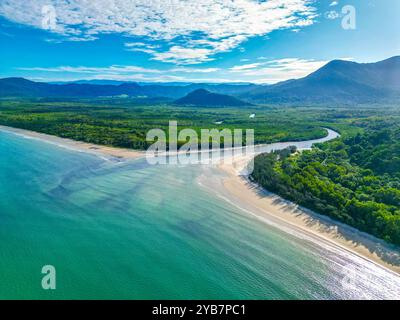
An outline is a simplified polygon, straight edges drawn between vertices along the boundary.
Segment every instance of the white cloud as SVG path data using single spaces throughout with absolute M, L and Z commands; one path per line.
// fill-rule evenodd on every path
M 177 63 L 189 64 L 210 61 L 215 54 L 232 50 L 251 37 L 267 35 L 273 31 L 286 28 L 292 28 L 297 29 L 312 24 L 317 15 L 312 0 L 270 0 L 266 1 L 246 0 L 188 0 L 184 1 L 176 0 L 72 0 L 68 1 L 50 0 L 0 0 L 0 15 L 15 22 L 43 29 L 49 29 L 42 25 L 43 16 L 42 11 L 43 6 L 50 4 L 54 6 L 56 14 L 56 25 L 50 31 L 71 40 L 93 40 L 102 34 L 118 33 L 128 37 L 144 39 L 148 41 L 163 42 L 170 45 L 167 49 L 132 46 L 131 49 L 151 54 L 155 60 Z
M 212 53 L 212 50 L 205 48 L 187 48 L 179 46 L 172 46 L 168 51 L 164 52 L 154 52 L 153 60 L 156 60 L 166 62 L 188 64 L 195 64 L 213 60 L 209 57 Z
M 124 45 L 127 51 L 136 52 L 143 52 L 149 54 L 155 54 L 157 53 L 157 49 L 160 48 L 160 45 L 144 43 L 145 42 L 127 42 L 129 43 L 124 43 Z
M 262 67 L 255 68 L 248 70 L 244 70 L 241 77 L 248 77 L 254 79 L 255 82 L 260 83 L 275 83 L 291 79 L 296 79 L 304 77 L 325 65 L 329 61 L 317 60 L 310 60 L 295 58 L 287 58 L 285 59 L 273 60 L 263 63 L 262 62 Z
M 156 54 L 157 52 L 157 51 L 153 49 L 149 49 L 137 47 L 135 48 L 131 48 L 127 49 L 127 51 L 136 52 L 143 52 L 149 54 Z
M 318 69 L 329 61 L 319 60 L 311 60 L 295 58 L 285 58 L 287 59 L 269 60 L 258 60 L 254 63 L 246 64 L 224 68 L 211 67 L 207 68 L 178 67 L 163 69 L 151 69 L 135 66 L 125 66 L 115 65 L 103 67 L 71 66 L 62 66 L 45 68 L 41 67 L 18 68 L 18 70 L 27 71 L 31 71 L 31 75 L 38 79 L 42 77 L 48 81 L 68 80 L 69 81 L 87 79 L 85 80 L 103 79 L 125 81 L 148 81 L 167 82 L 174 81 L 197 82 L 239 82 L 274 83 L 290 79 L 299 78 L 303 77 Z
M 138 73 L 136 74 L 116 74 L 112 75 L 108 74 L 98 74 L 85 77 L 85 80 L 110 80 L 132 82 L 132 81 L 149 82 L 184 82 L 185 78 L 179 76 L 167 75 L 161 74 L 163 75 L 154 75 L 142 74 Z M 78 76 L 73 76 L 66 78 L 64 77 L 54 78 L 50 81 L 75 81 L 82 80 L 82 78 Z
M 216 72 L 222 70 L 219 68 L 192 68 L 180 67 L 178 68 L 170 69 L 169 72 L 174 72 L 191 73 L 211 73 Z
M 230 70 L 234 72 L 242 72 L 244 70 L 254 69 L 262 65 L 262 63 L 251 63 L 253 64 L 248 64 L 237 66 L 231 67 Z
M 161 74 L 163 75 L 157 75 L 139 74 L 141 73 L 133 74 L 116 74 L 112 75 L 105 73 L 107 74 L 98 74 L 85 78 L 87 80 L 104 80 L 127 81 L 131 81 L 154 82 L 181 82 L 185 81 L 185 78 L 179 76 L 167 75 Z M 73 80 L 69 79 L 68 81 L 83 80 L 76 76 Z M 64 80 L 65 82 L 65 77 Z
M 204 78 L 202 77 L 185 77 L 176 75 L 158 74 L 157 75 L 136 73 L 132 74 L 110 74 L 106 73 L 104 74 L 98 73 L 100 74 L 96 74 L 85 76 L 84 80 L 107 80 L 124 81 L 129 82 L 129 81 L 152 82 L 190 82 L 223 83 L 236 82 L 235 80 L 221 77 Z M 27 78 L 34 81 L 50 82 L 57 82 L 74 81 L 83 80 L 83 78 L 76 74 L 64 75 L 61 76 L 57 74 L 57 75 L 53 77 L 44 76 L 32 76 Z
M 25 67 L 17 68 L 17 70 L 43 72 L 74 74 L 91 75 L 100 75 L 105 77 L 104 79 L 108 79 L 108 76 L 119 75 L 124 76 L 135 73 L 152 74 L 159 74 L 182 73 L 196 73 L 200 74 L 217 72 L 221 69 L 217 68 L 196 68 L 182 67 L 162 70 L 158 69 L 153 69 L 136 66 L 125 66 L 114 65 L 106 67 L 98 67 L 76 66 L 68 66 L 46 67 Z
M 129 48 L 134 47 L 147 47 L 147 44 L 146 44 L 142 42 L 135 42 L 133 43 L 127 43 L 123 44 L 126 45 L 124 46 Z
M 228 38 L 216 40 L 198 39 L 190 40 L 186 42 L 186 47 L 180 46 L 171 46 L 168 51 L 154 53 L 153 61 L 154 60 L 179 64 L 196 64 L 214 60 L 211 56 L 218 53 L 230 51 L 232 49 L 236 47 L 241 43 L 246 40 L 246 37 L 240 35 L 236 36 L 232 36 Z
M 332 7 L 333 6 L 337 6 L 339 4 L 338 1 L 335 1 L 331 2 L 329 6 Z
M 136 72 L 147 73 L 161 73 L 162 71 L 155 69 L 147 69 L 142 67 L 134 66 L 123 66 L 114 65 L 107 67 L 92 67 L 80 66 L 76 67 L 68 66 L 62 66 L 46 68 L 40 67 L 22 68 L 18 68 L 18 70 L 33 71 L 56 72 L 76 73 L 87 74 L 97 74 L 101 73 L 112 74 L 123 74 Z

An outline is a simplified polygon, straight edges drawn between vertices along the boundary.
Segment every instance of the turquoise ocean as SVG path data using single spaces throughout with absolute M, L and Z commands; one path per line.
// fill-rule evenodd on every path
M 0 131 L 0 299 L 275 299 L 295 299 L 400 298 L 400 276 L 342 249 L 327 247 L 261 222 L 239 208 L 217 196 L 216 192 L 199 184 L 197 179 L 204 173 L 202 167 L 158 166 L 148 165 L 145 159 L 130 161 L 119 161 L 64 148 L 48 143 Z M 57 290 L 43 291 L 41 284 L 42 276 L 41 270 L 44 265 L 53 265 L 56 269 Z

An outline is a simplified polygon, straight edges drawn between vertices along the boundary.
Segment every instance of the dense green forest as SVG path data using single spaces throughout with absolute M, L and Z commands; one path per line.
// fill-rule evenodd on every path
M 178 121 L 178 130 L 185 128 L 194 129 L 200 135 L 200 129 L 255 129 L 255 143 L 266 143 L 280 141 L 290 141 L 305 140 L 324 136 L 325 132 L 318 124 L 314 124 L 312 120 L 314 114 L 308 114 L 305 110 L 303 116 L 299 117 L 297 111 L 293 109 L 281 110 L 277 108 L 262 108 L 258 107 L 250 108 L 217 108 L 181 107 L 158 104 L 154 105 L 142 105 L 127 99 L 105 99 L 101 100 L 57 101 L 26 100 L 14 101 L 0 100 L 0 124 L 49 134 L 97 144 L 137 149 L 145 149 L 152 143 L 146 141 L 146 135 L 149 130 L 157 128 L 168 131 L 169 121 L 174 120 Z M 257 114 L 254 119 L 249 117 L 253 113 Z M 181 140 L 180 145 L 186 142 Z
M 394 119 L 378 120 L 372 119 L 368 122 L 362 121 L 357 124 L 364 128 L 362 133 L 352 134 L 347 134 L 336 140 L 315 146 L 311 151 L 298 152 L 293 148 L 282 151 L 257 156 L 255 160 L 255 169 L 251 177 L 268 190 L 305 207 L 355 227 L 392 243 L 400 245 L 400 123 Z
M 398 108 L 381 106 L 335 107 L 257 106 L 234 108 L 202 108 L 169 106 L 161 103 L 143 104 L 132 99 L 59 100 L 39 99 L 0 100 L 0 124 L 59 136 L 92 143 L 145 150 L 151 142 L 145 141 L 146 134 L 150 129 L 159 128 L 167 131 L 169 121 L 178 120 L 178 129 L 191 128 L 199 133 L 201 129 L 255 129 L 255 143 L 307 140 L 324 136 L 326 132 L 321 127 L 328 127 L 341 132 L 341 139 L 316 146 L 312 150 L 299 153 L 292 149 L 258 156 L 255 161 L 254 179 L 267 189 L 304 206 L 382 238 L 389 242 L 400 244 L 400 114 Z M 254 113 L 257 117 L 249 118 Z
M 392 117 L 398 118 L 398 112 L 391 107 L 378 107 L 370 106 L 354 108 L 300 107 L 292 107 L 275 105 L 271 106 L 259 106 L 228 108 L 181 107 L 167 105 L 157 102 L 146 104 L 137 99 L 115 99 L 100 98 L 98 99 L 73 99 L 69 100 L 41 99 L 0 100 L 0 124 L 35 131 L 86 142 L 105 145 L 137 149 L 145 149 L 152 143 L 146 141 L 146 135 L 149 130 L 157 128 L 167 131 L 169 121 L 174 120 L 178 121 L 178 130 L 185 128 L 191 128 L 200 133 L 200 129 L 255 129 L 255 144 L 283 141 L 297 141 L 323 137 L 327 133 L 320 127 L 330 127 L 340 131 L 345 134 L 354 134 L 364 129 L 358 122 L 373 118 Z M 254 113 L 256 118 L 248 118 Z M 180 144 L 186 143 L 182 140 Z

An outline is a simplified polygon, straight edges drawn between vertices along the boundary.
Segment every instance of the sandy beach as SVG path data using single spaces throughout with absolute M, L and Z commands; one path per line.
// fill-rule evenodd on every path
M 338 246 L 384 267 L 400 275 L 400 253 L 399 249 L 386 243 L 381 240 L 324 216 L 315 213 L 294 204 L 266 191 L 250 181 L 249 177 L 237 175 L 251 159 L 255 155 L 246 155 L 241 157 L 237 157 L 231 162 L 218 165 L 218 171 L 223 172 L 223 176 L 208 176 L 203 184 L 217 191 L 232 203 L 250 213 L 261 221 L 269 221 L 281 226 L 285 226 L 292 230 L 297 230 L 312 237 L 320 242 Z M 66 139 L 22 129 L 0 126 L 1 131 L 11 132 L 25 137 L 42 140 L 63 147 L 83 152 L 87 152 L 102 156 L 124 159 L 137 159 L 145 156 L 145 152 L 133 150 L 103 146 Z
M 11 132 L 22 136 L 28 138 L 37 139 L 66 148 L 78 151 L 81 151 L 103 156 L 121 159 L 135 159 L 140 158 L 145 156 L 145 152 L 136 150 L 120 148 L 105 146 L 82 142 L 50 135 L 27 130 L 9 127 L 0 125 L 0 131 Z
M 321 241 L 331 243 L 358 255 L 382 266 L 396 273 L 400 274 L 400 252 L 398 248 L 368 234 L 361 232 L 354 228 L 313 212 L 304 208 L 298 206 L 274 194 L 268 192 L 254 183 L 250 181 L 249 177 L 237 175 L 238 170 L 249 161 L 249 157 L 236 159 L 233 164 L 223 164 L 218 167 L 225 172 L 226 176 L 223 180 L 222 184 L 224 191 L 223 195 L 233 203 L 251 213 L 261 220 L 268 221 L 272 221 L 279 224 L 285 224 L 292 228 L 299 230 L 308 234 L 313 237 L 317 237 Z

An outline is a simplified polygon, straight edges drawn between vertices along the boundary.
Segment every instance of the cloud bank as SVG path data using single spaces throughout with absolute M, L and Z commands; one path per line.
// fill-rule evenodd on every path
M 240 73 L 240 77 L 243 79 L 255 79 L 254 82 L 259 83 L 266 83 L 270 84 L 291 79 L 296 79 L 304 77 L 320 68 L 328 62 L 324 60 L 311 60 L 295 58 L 287 58 L 283 59 L 273 60 L 260 63 L 256 63 L 237 66 L 230 68 L 230 71 L 234 73 Z
M 305 76 L 318 69 L 329 61 L 319 60 L 312 60 L 293 58 L 284 58 L 286 59 L 271 60 L 233 66 L 229 68 L 201 68 L 185 67 L 181 66 L 167 69 L 157 69 L 145 68 L 138 66 L 125 66 L 115 65 L 103 67 L 71 66 L 62 66 L 45 68 L 43 67 L 30 67 L 18 68 L 18 70 L 25 71 L 31 71 L 38 75 L 51 73 L 58 76 L 52 78 L 52 82 L 59 79 L 80 80 L 84 79 L 89 80 L 99 79 L 104 80 L 137 81 L 146 81 L 165 82 L 174 81 L 197 82 L 245 82 L 264 83 L 271 84 L 290 79 L 300 78 Z
M 94 40 L 103 34 L 120 34 L 132 39 L 127 41 L 126 49 L 132 51 L 140 51 L 150 55 L 155 60 L 179 64 L 194 64 L 213 60 L 218 53 L 230 51 L 238 47 L 249 38 L 266 35 L 276 30 L 291 28 L 298 29 L 312 24 L 317 15 L 316 10 L 313 6 L 313 0 L 270 0 L 264 1 L 248 0 L 86 0 L 0 0 L 0 15 L 14 22 L 46 30 L 71 41 L 83 41 Z M 136 42 L 144 45 L 131 45 Z

